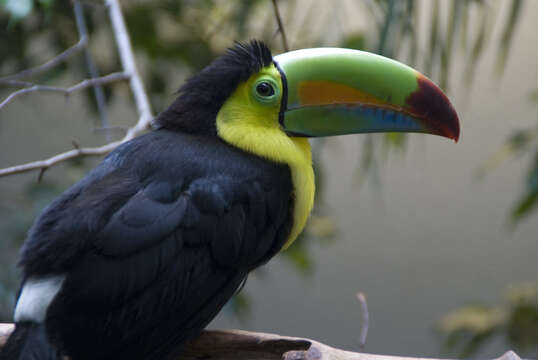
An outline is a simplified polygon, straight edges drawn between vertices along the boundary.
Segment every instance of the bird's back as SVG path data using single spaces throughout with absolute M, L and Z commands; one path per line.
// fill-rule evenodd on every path
M 196 136 L 163 130 L 158 130 L 133 140 L 114 151 L 89 175 L 68 190 L 46 209 L 33 226 L 22 252 L 21 263 L 26 284 L 35 279 L 61 279 L 60 290 L 46 309 L 45 320 L 47 333 L 55 344 L 75 359 L 140 358 L 161 358 L 184 341 L 200 332 L 235 292 L 250 270 L 264 263 L 277 253 L 286 241 L 291 226 L 292 190 L 289 167 L 276 164 L 234 148 L 215 137 Z M 32 318 L 31 309 L 18 309 L 19 314 Z M 23 283 L 21 298 L 25 295 Z

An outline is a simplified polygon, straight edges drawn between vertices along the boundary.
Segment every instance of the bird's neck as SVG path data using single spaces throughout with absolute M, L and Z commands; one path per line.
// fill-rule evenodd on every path
M 298 236 L 304 228 L 313 206 L 315 190 L 315 185 L 310 144 L 306 138 L 296 137 L 290 137 L 283 132 L 277 122 L 274 126 L 269 122 L 264 124 L 247 118 L 239 120 L 242 125 L 237 124 L 238 116 L 245 117 L 245 112 L 227 109 L 226 103 L 217 116 L 217 127 L 218 135 L 226 142 L 243 150 L 274 162 L 288 165 L 290 169 L 294 191 L 293 225 L 288 239 L 283 248 L 287 248 Z M 235 121 L 229 121 L 228 116 L 233 116 Z
M 288 163 L 290 167 L 294 189 L 294 223 L 288 239 L 283 248 L 287 248 L 298 236 L 303 230 L 312 209 L 314 201 L 315 189 L 315 181 L 312 163 L 311 146 L 306 138 L 291 138 L 295 145 L 299 150 L 301 158 L 298 162 Z

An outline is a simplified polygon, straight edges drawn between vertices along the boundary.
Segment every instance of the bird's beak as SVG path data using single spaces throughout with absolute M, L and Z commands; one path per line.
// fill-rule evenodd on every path
M 280 117 L 281 124 L 287 133 L 293 136 L 317 137 L 357 133 L 384 132 L 418 132 L 440 135 L 457 141 L 459 137 L 459 123 L 457 114 L 445 94 L 430 80 L 410 67 L 393 60 L 377 55 L 356 50 L 332 48 L 316 48 L 289 52 L 276 56 L 274 60 L 282 76 L 284 89 Z

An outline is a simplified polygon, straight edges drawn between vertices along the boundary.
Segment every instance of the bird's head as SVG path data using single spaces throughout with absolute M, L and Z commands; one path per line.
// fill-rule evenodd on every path
M 290 168 L 294 191 L 293 226 L 285 246 L 289 246 L 303 229 L 313 205 L 315 188 L 310 147 L 307 138 L 358 133 L 383 132 L 418 132 L 440 135 L 458 141 L 459 125 L 457 114 L 447 98 L 435 84 L 412 68 L 384 57 L 355 50 L 332 48 L 307 49 L 289 52 L 273 57 L 266 45 L 257 40 L 246 44 L 237 44 L 181 86 L 177 100 L 155 120 L 158 127 L 207 136 L 217 136 L 228 144 L 277 163 L 287 164 Z
M 333 48 L 317 48 L 292 51 L 273 57 L 267 46 L 258 40 L 245 44 L 237 44 L 196 75 L 189 79 L 179 91 L 179 98 L 155 120 L 158 126 L 192 133 L 218 136 L 227 142 L 250 152 L 279 161 L 291 162 L 280 157 L 289 155 L 289 147 L 304 144 L 306 140 L 300 138 L 376 132 L 416 132 L 440 135 L 457 141 L 459 136 L 459 124 L 457 114 L 448 99 L 434 83 L 413 69 L 396 61 L 377 55 L 356 50 Z

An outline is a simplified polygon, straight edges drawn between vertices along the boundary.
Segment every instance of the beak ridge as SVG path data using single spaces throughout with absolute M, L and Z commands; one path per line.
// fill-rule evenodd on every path
M 275 56 L 274 60 L 282 76 L 284 88 L 280 119 L 283 127 L 290 135 L 312 137 L 375 132 L 413 132 L 428 133 L 442 136 L 458 141 L 460 132 L 459 121 L 457 114 L 447 97 L 432 81 L 412 68 L 393 60 L 377 55 L 355 50 L 332 48 L 320 48 L 294 51 Z

